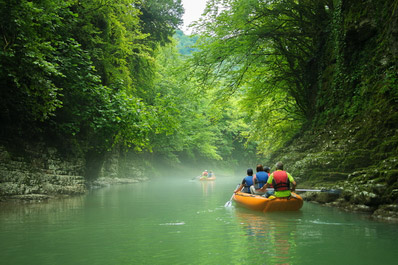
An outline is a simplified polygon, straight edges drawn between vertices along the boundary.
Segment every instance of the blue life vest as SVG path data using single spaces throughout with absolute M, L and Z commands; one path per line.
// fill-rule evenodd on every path
M 251 193 L 250 190 L 250 186 L 253 185 L 253 176 L 247 176 L 243 179 L 245 180 L 245 185 L 243 189 L 243 192 L 247 193 Z
M 256 173 L 256 181 L 255 188 L 258 189 L 262 187 L 267 183 L 268 179 L 268 173 L 264 171 L 260 171 Z

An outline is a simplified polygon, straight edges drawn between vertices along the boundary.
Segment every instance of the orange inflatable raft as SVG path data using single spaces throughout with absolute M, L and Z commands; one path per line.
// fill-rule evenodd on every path
M 237 193 L 233 195 L 233 199 L 237 204 L 252 210 L 265 212 L 280 211 L 296 211 L 300 209 L 303 205 L 303 201 L 302 197 L 293 192 L 291 197 L 285 198 L 278 198 L 274 196 L 267 198 L 259 195 L 255 195 L 241 192 L 237 192 Z
M 211 181 L 216 179 L 215 175 L 214 177 L 200 177 L 200 179 L 198 180 L 203 181 Z

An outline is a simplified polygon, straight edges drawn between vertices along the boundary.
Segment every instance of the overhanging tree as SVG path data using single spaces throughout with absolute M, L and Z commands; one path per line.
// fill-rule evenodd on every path
M 300 127 L 304 123 L 312 119 L 315 112 L 315 102 L 319 85 L 319 80 L 323 65 L 323 57 L 318 57 L 325 46 L 326 38 L 333 5 L 332 1 L 323 1 L 305 0 L 301 1 L 285 0 L 280 1 L 236 0 L 219 1 L 215 0 L 208 3 L 205 17 L 197 24 L 197 29 L 203 36 L 199 54 L 194 55 L 193 62 L 196 66 L 196 73 L 209 85 L 222 80 L 222 94 L 226 96 L 240 92 L 243 99 L 242 104 L 253 122 L 253 127 L 256 132 L 251 135 L 258 140 L 258 132 L 266 130 L 261 135 L 271 139 L 276 137 L 275 130 L 279 136 L 283 133 L 288 140 Z M 273 141 L 266 141 L 267 146 Z M 280 124 L 279 128 L 275 123 Z

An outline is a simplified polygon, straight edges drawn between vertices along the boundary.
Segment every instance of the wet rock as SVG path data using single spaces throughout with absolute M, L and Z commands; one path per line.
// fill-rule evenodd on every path
M 50 197 L 49 195 L 39 194 L 27 194 L 23 195 L 16 195 L 9 197 L 9 199 L 14 200 L 19 200 L 33 202 L 39 202 L 48 200 Z
M 349 204 L 343 207 L 344 209 L 349 211 L 356 212 L 372 213 L 374 210 L 374 208 L 363 204 Z
M 380 195 L 386 192 L 387 188 L 387 185 L 385 184 L 375 184 L 374 186 L 373 184 L 372 190 L 374 193 Z
M 376 211 L 375 210 L 372 216 L 374 218 L 381 219 L 398 222 L 398 205 L 396 204 L 390 204 L 388 205 L 384 205 L 380 206 Z
M 350 201 L 354 204 L 362 204 L 370 206 L 373 205 L 377 205 L 380 197 L 375 194 L 375 193 L 365 191 L 361 191 L 359 192 L 354 194 L 351 197 Z
M 398 182 L 398 170 L 394 170 L 396 169 L 393 170 L 389 170 L 386 174 L 386 181 L 389 185 L 393 185 L 394 183 Z
M 334 201 L 339 198 L 340 195 L 335 193 L 322 192 L 318 192 L 315 196 L 314 200 L 318 202 L 323 204 L 325 203 L 329 203 Z
M 348 203 L 345 199 L 340 197 L 336 200 L 325 204 L 328 206 L 330 206 L 342 208 L 346 207 L 348 204 Z

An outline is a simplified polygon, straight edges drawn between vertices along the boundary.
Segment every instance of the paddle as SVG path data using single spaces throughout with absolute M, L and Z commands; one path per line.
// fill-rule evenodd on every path
M 231 207 L 232 205 L 232 200 L 234 195 L 233 193 L 229 201 L 228 200 L 224 206 L 225 207 Z M 239 183 L 236 188 L 237 188 L 241 185 Z
M 339 194 L 343 191 L 340 189 L 328 189 L 330 190 L 326 189 L 295 189 L 295 191 L 308 192 L 323 192 L 335 194 Z
M 339 189 L 329 189 L 331 190 L 323 189 L 295 189 L 295 191 L 302 192 L 324 192 L 336 194 L 340 194 L 341 192 L 341 190 Z M 274 189 L 272 188 L 268 188 L 267 191 L 274 191 Z
M 233 194 L 230 199 L 229 202 L 228 200 L 224 206 L 225 207 L 231 207 L 232 205 L 232 201 L 234 194 Z

